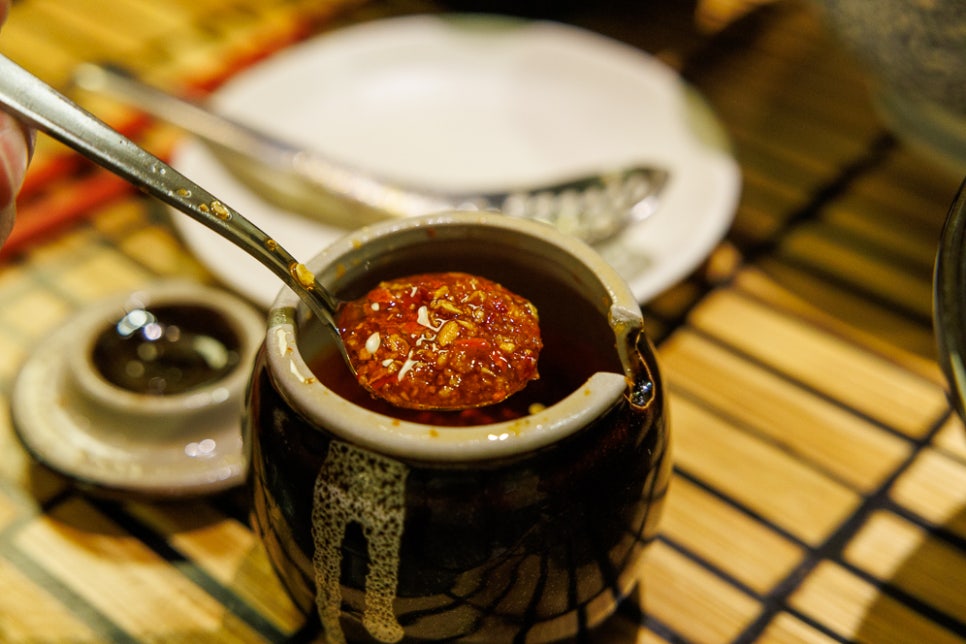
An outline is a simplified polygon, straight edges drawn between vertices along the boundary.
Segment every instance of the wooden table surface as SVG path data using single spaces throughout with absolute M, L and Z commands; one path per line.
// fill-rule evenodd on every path
M 966 642 L 966 429 L 948 405 L 930 319 L 932 266 L 943 219 L 961 180 L 898 142 L 875 117 L 858 64 L 828 35 L 818 15 L 803 1 L 614 2 L 574 8 L 560 18 L 628 40 L 673 65 L 704 94 L 727 128 L 743 173 L 743 191 L 732 229 L 704 266 L 644 306 L 670 391 L 676 469 L 659 539 L 649 549 L 640 593 L 587 642 L 706 642 Z M 86 495 L 27 456 L 10 425 L 8 396 L 20 365 L 44 336 L 92 301 L 169 276 L 215 282 L 181 244 L 158 206 L 42 138 L 21 199 L 18 226 L 0 258 L 0 642 L 301 641 L 312 638 L 277 583 L 249 527 L 243 493 L 175 503 L 112 500 Z M 304 0 L 171 0 L 167 2 L 18 0 L 0 38 L 0 50 L 59 86 L 81 60 L 123 60 L 171 90 L 209 90 L 242 67 L 286 45 L 347 22 L 435 7 L 412 2 L 371 3 Z M 162 154 L 177 141 L 177 133 L 101 100 L 97 112 Z

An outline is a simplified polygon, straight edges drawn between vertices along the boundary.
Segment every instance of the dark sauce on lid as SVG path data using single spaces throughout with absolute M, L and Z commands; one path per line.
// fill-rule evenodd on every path
M 161 305 L 130 310 L 114 324 L 102 331 L 95 341 L 92 353 L 93 365 L 110 384 L 135 393 L 160 396 L 181 394 L 215 383 L 229 374 L 240 362 L 239 338 L 227 320 L 219 313 L 206 307 L 193 305 Z

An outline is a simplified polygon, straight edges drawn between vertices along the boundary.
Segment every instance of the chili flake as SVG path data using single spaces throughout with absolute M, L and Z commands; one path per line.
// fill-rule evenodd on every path
M 525 387 L 528 382 L 538 378 L 537 363 L 542 344 L 536 308 L 528 300 L 485 278 L 464 273 L 449 272 L 424 274 L 383 282 L 363 297 L 347 304 L 340 310 L 338 323 L 359 383 L 373 395 L 400 407 L 415 409 L 465 409 L 498 403 Z

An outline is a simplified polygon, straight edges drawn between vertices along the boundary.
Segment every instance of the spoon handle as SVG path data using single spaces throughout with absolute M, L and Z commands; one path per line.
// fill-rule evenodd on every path
M 244 250 L 272 271 L 300 296 L 314 313 L 335 328 L 333 314 L 337 302 L 291 254 L 243 216 L 177 171 L 118 132 L 6 57 L 0 54 L 0 104 L 4 109 L 176 209 L 188 215 Z
M 117 97 L 154 117 L 173 124 L 187 132 L 240 155 L 260 159 L 269 159 L 271 163 L 290 166 L 301 151 L 278 139 L 268 137 L 236 120 L 216 114 L 191 101 L 179 98 L 174 95 L 138 80 L 121 67 L 83 63 L 74 71 L 73 84 L 83 89 Z

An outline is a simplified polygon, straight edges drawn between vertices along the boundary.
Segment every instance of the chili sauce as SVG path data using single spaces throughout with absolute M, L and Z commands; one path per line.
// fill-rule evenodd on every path
M 343 306 L 339 313 L 338 325 L 359 383 L 374 396 L 401 408 L 454 410 L 475 408 L 499 403 L 539 378 L 538 363 L 542 342 L 537 310 L 531 302 L 487 278 L 458 272 L 420 274 L 382 282 L 364 296 Z

